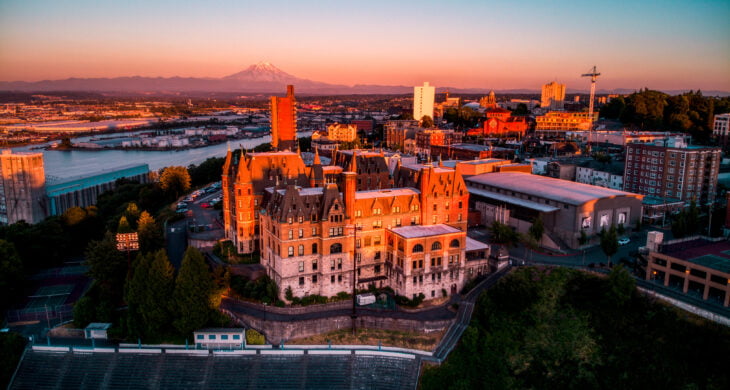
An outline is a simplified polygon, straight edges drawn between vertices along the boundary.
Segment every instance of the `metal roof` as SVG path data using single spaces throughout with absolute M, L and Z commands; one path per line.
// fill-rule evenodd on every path
M 523 199 L 511 196 L 492 192 L 485 190 L 468 187 L 468 190 L 471 195 L 475 195 L 510 204 L 517 206 L 523 207 L 542 212 L 552 212 L 560 210 L 556 207 L 538 203 L 533 201 Z
M 643 199 L 642 195 L 601 187 L 526 173 L 516 172 L 501 172 L 499 173 L 488 173 L 472 176 L 466 179 L 467 184 L 472 183 L 482 184 L 506 190 L 552 200 L 577 206 L 594 200 L 623 196 Z

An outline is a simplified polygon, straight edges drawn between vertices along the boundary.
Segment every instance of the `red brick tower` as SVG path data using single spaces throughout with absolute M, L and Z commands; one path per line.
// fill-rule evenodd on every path
M 284 97 L 271 96 L 271 129 L 272 145 L 274 149 L 282 151 L 287 150 L 292 151 L 295 149 L 296 131 L 296 103 L 294 95 L 294 85 L 287 85 L 287 95 Z

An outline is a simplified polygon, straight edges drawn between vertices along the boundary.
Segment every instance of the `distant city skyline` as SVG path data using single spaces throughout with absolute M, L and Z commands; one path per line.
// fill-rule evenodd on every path
M 371 2 L 364 4 L 320 1 L 300 2 L 273 1 L 263 2 L 225 0 L 204 3 L 185 1 L 111 2 L 100 4 L 90 0 L 68 2 L 7 0 L 0 2 L 0 81 L 33 81 L 71 78 L 135 76 L 162 77 L 223 77 L 263 60 L 301 78 L 337 84 L 421 85 L 425 80 L 438 87 L 538 90 L 545 83 L 556 80 L 572 90 L 587 90 L 590 80 L 579 77 L 595 64 L 603 75 L 598 82 L 598 89 L 647 88 L 663 90 L 696 89 L 730 91 L 730 1 L 639 1 L 626 3 L 587 1 L 496 3 L 480 1 L 439 2 L 435 1 Z

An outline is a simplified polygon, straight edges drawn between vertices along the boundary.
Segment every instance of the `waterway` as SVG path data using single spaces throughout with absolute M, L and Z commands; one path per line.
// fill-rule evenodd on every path
M 249 150 L 272 139 L 268 136 L 253 139 L 233 140 L 229 143 L 225 143 L 199 148 L 169 151 L 112 150 L 106 150 L 90 151 L 80 150 L 62 151 L 37 149 L 48 144 L 41 144 L 12 148 L 13 152 L 42 152 L 44 156 L 44 165 L 45 173 L 48 178 L 65 178 L 83 175 L 87 175 L 106 170 L 112 170 L 122 166 L 133 164 L 148 164 L 151 171 L 170 166 L 187 166 L 191 164 L 199 164 L 209 158 L 214 157 L 224 157 L 229 145 L 231 149 L 243 147 Z M 91 137 L 72 138 L 72 142 L 88 142 Z M 304 137 L 310 136 L 312 132 L 303 132 L 297 135 Z

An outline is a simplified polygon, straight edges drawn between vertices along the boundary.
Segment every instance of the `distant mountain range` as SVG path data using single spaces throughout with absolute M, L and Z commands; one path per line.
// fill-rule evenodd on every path
M 84 78 L 70 78 L 62 80 L 46 80 L 34 82 L 0 82 L 0 91 L 39 92 L 79 91 L 90 92 L 149 94 L 210 93 L 218 92 L 239 93 L 284 93 L 288 84 L 294 84 L 296 93 L 314 95 L 377 94 L 409 94 L 413 92 L 413 86 L 361 85 L 351 86 L 327 83 L 300 78 L 285 72 L 270 63 L 262 62 L 251 66 L 240 72 L 220 78 L 148 77 Z M 470 94 L 487 94 L 489 89 L 481 88 L 459 88 L 439 87 L 436 91 L 441 92 L 448 90 L 453 93 Z M 538 89 L 511 89 L 494 91 L 503 94 L 540 94 Z M 632 93 L 637 89 L 617 89 L 615 90 L 599 90 L 598 93 Z M 722 91 L 702 91 L 706 95 L 728 96 L 730 93 Z M 569 94 L 589 92 L 578 90 L 567 90 Z M 664 91 L 671 94 L 677 94 L 685 91 Z

